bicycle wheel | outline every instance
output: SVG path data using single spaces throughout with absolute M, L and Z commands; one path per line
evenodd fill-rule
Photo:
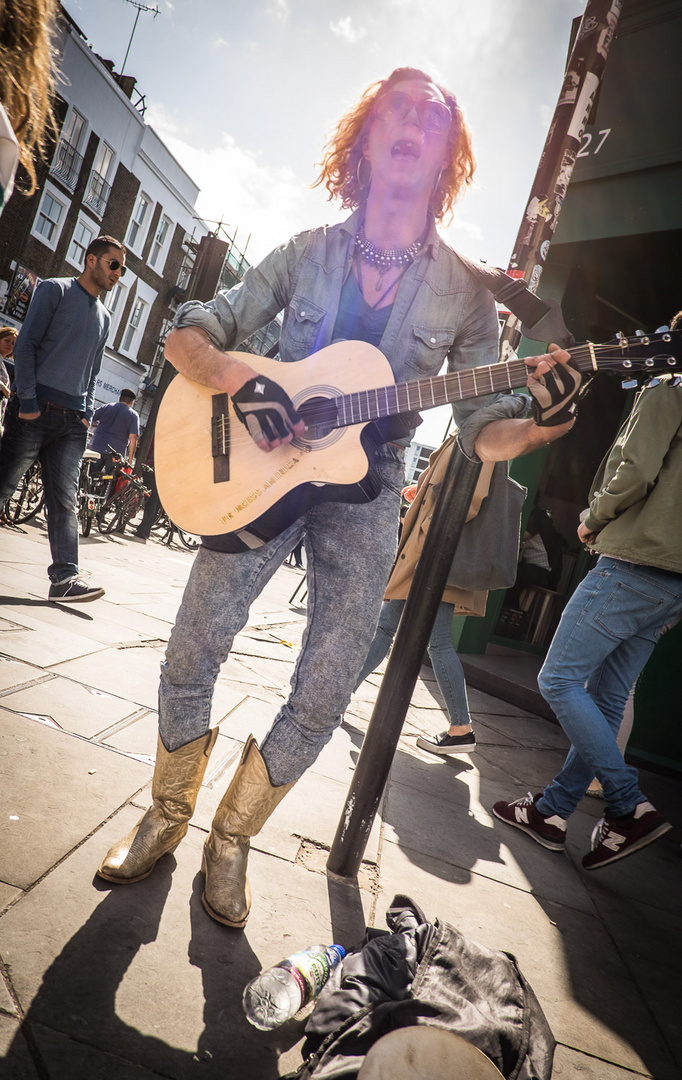
M 82 537 L 86 538 L 90 535 L 92 519 L 89 509 L 89 497 L 87 492 L 82 492 L 80 496 L 80 502 L 78 514 Z
M 125 518 L 121 515 L 120 527 L 121 531 L 134 522 L 143 512 L 146 499 L 143 488 L 133 488 L 129 494 L 129 498 L 125 504 Z
M 98 525 L 100 532 L 108 534 L 122 526 L 120 524 L 123 520 L 123 528 L 125 528 L 126 515 L 126 504 L 129 498 L 129 493 L 125 487 L 117 492 L 105 503 L 97 517 Z
M 181 544 L 186 548 L 193 551 L 199 547 L 201 542 L 199 537 L 176 527 L 177 536 Z
M 39 513 L 44 504 L 44 493 L 42 482 L 40 464 L 36 461 L 27 471 L 18 487 L 5 506 L 5 515 L 12 523 L 17 524 L 25 523 Z
M 173 538 L 174 528 L 164 510 L 160 508 L 156 518 L 152 526 L 151 532 L 155 538 L 169 546 Z

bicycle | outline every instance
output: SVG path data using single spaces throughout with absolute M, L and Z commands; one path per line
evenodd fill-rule
M 106 488 L 102 488 L 102 480 L 98 477 L 91 476 L 90 469 L 92 462 L 100 459 L 100 453 L 85 449 L 83 457 L 79 477 L 77 514 L 83 538 L 87 538 L 90 533 L 93 519 L 97 517 L 104 501 Z
M 145 499 L 150 497 L 150 492 L 145 486 L 141 476 L 121 470 L 112 495 L 107 499 L 97 515 L 97 520 L 100 531 L 107 534 L 113 532 L 124 533 L 125 529 L 144 508 Z
M 37 460 L 28 469 L 14 493 L 6 503 L 3 514 L 4 518 L 11 524 L 21 524 L 27 522 L 42 510 L 45 499 L 40 464 Z
M 185 548 L 192 551 L 196 550 L 200 544 L 200 538 L 181 529 L 174 524 L 163 509 L 164 508 L 160 508 L 151 530 L 158 540 L 165 545 L 170 546 L 176 537 Z

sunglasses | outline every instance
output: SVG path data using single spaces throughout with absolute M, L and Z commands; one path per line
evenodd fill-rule
M 452 114 L 449 108 L 442 102 L 432 99 L 424 99 L 416 101 L 404 92 L 394 90 L 387 92 L 379 97 L 375 103 L 374 110 L 375 116 L 381 121 L 400 121 L 406 118 L 414 106 L 416 110 L 420 124 L 424 131 L 432 133 L 441 134 L 448 130 L 452 122 Z
M 125 275 L 126 271 L 126 266 L 120 261 L 116 259 L 112 259 L 108 260 L 104 256 L 100 256 L 99 259 L 108 263 L 109 266 L 112 271 L 121 270 L 121 277 Z

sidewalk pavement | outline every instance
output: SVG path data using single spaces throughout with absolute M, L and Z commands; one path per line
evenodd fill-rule
M 678 782 L 643 773 L 644 789 L 676 827 L 656 844 L 610 867 L 586 875 L 579 864 L 602 803 L 586 798 L 569 825 L 568 854 L 552 853 L 490 815 L 493 802 L 538 790 L 558 769 L 567 745 L 555 724 L 477 690 L 469 693 L 479 747 L 472 755 L 440 760 L 415 748 L 417 734 L 442 731 L 445 721 L 431 671 L 423 668 L 357 883 L 333 881 L 324 868 L 381 676 L 375 674 L 361 687 L 332 741 L 255 839 L 249 866 L 254 910 L 244 931 L 231 931 L 208 918 L 201 905 L 201 846 L 249 731 L 262 738 L 286 692 L 300 645 L 304 615 L 299 571 L 283 566 L 259 600 L 218 680 L 214 711 L 221 729 L 187 838 L 147 879 L 132 886 L 109 886 L 93 874 L 107 848 L 129 830 L 148 804 L 155 744 L 158 668 L 194 555 L 183 550 L 117 537 L 92 536 L 81 543 L 82 566 L 107 593 L 100 601 L 72 608 L 46 603 L 48 549 L 41 519 L 20 530 L 0 529 L 0 846 L 0 1077 L 15 1080 L 186 1080 L 271 1080 L 300 1064 L 304 1024 L 294 1020 L 273 1033 L 257 1032 L 243 1018 L 240 993 L 250 977 L 294 950 L 316 942 L 357 945 L 366 924 L 385 927 L 384 914 L 396 892 L 411 895 L 431 918 L 438 916 L 488 947 L 512 951 L 539 998 L 558 1042 L 553 1077 L 585 1080 L 676 1079 L 682 1072 L 680 1039 L 682 907 L 680 888 L 682 820 Z

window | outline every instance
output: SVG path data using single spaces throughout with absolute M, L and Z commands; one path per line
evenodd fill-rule
M 129 353 L 133 351 L 133 347 L 139 344 L 138 338 L 141 336 L 140 332 L 144 322 L 146 322 L 146 312 L 149 306 L 144 300 L 138 297 L 134 302 L 129 321 L 123 339 L 121 346 L 121 351 L 125 353 Z
M 69 114 L 62 128 L 61 135 L 61 139 L 68 143 L 76 149 L 79 149 L 80 145 L 81 137 L 85 127 L 85 119 L 74 107 Z
M 150 254 L 149 261 L 149 265 L 161 272 L 164 260 L 159 258 L 165 251 L 167 243 L 170 238 L 171 222 L 169 218 L 162 214 L 157 230 Z
M 85 265 L 85 253 L 88 247 L 97 234 L 97 229 L 94 223 L 89 219 L 83 215 L 79 215 L 78 221 L 74 230 L 66 258 L 71 265 L 82 270 Z
M 125 306 L 128 288 L 133 283 L 127 274 L 125 286 L 120 280 L 110 292 L 105 294 L 103 301 L 111 317 L 111 322 L 109 335 L 107 344 L 113 349 L 114 341 Z
M 94 171 L 96 172 L 106 180 L 114 157 L 114 151 L 105 142 L 101 142 L 97 153 L 94 165 Z
M 71 202 L 48 181 L 46 181 L 36 217 L 30 233 L 52 250 L 56 248 L 70 203 Z
M 148 219 L 150 215 L 151 201 L 150 197 L 141 191 L 138 195 L 134 210 L 129 225 L 128 232 L 126 237 L 125 244 L 136 252 L 139 253 L 143 244 L 148 224 Z
M 84 201 L 95 213 L 101 216 L 106 208 L 111 188 L 108 178 L 114 158 L 114 150 L 101 140 L 95 159 Z
M 79 151 L 85 127 L 85 118 L 76 110 L 72 108 L 62 129 L 60 139 L 51 167 L 51 173 L 59 178 L 72 192 L 76 185 L 80 172 L 83 160 L 82 155 Z

